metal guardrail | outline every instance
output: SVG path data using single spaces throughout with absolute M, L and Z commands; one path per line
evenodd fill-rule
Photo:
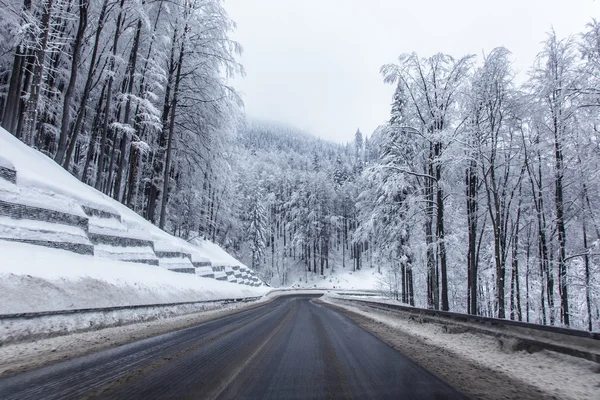
M 227 304 L 239 302 L 247 302 L 260 299 L 263 296 L 259 296 L 255 297 L 237 298 L 186 302 L 164 303 L 120 306 L 93 308 L 63 310 L 35 312 L 4 314 L 0 314 L 0 320 L 32 319 L 49 316 L 57 316 L 92 313 L 131 310 L 150 308 L 162 308 L 186 305 L 195 305 L 220 303 Z
M 362 303 L 369 306 L 376 305 L 380 307 L 407 312 L 417 315 L 424 315 L 434 317 L 447 318 L 462 322 L 471 322 L 483 324 L 490 326 L 513 326 L 547 332 L 600 340 L 600 332 L 593 332 L 550 325 L 545 325 L 507 319 L 503 319 L 466 314 L 454 312 L 450 312 L 393 304 L 374 302 L 366 300 L 350 299 L 346 299 L 355 302 Z
M 234 298 L 210 300 L 183 302 L 148 304 L 121 306 L 90 308 L 63 310 L 59 310 L 36 312 L 17 313 L 5 314 L 0 314 L 0 320 L 32 319 L 49 316 L 57 316 L 79 314 L 116 311 L 131 310 L 150 308 L 173 307 L 174 306 L 222 303 L 227 304 L 239 302 L 248 302 L 258 300 L 264 296 L 256 296 L 254 297 Z M 274 289 L 264 295 L 279 292 L 293 292 L 298 290 L 327 291 L 327 289 L 310 288 L 300 289 L 284 288 L 286 289 Z
M 454 322 L 471 323 L 465 330 L 493 336 L 513 338 L 523 344 L 523 350 L 531 351 L 548 350 L 600 363 L 600 343 L 596 342 L 600 339 L 600 333 L 554 326 L 536 324 L 519 321 L 501 319 L 458 313 L 419 308 L 401 305 L 383 303 L 353 298 L 337 298 L 340 300 L 356 304 L 361 304 L 371 308 L 404 312 L 425 319 L 430 318 L 436 322 L 446 320 L 450 323 Z

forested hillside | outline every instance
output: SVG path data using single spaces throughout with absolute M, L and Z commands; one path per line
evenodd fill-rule
M 598 169 L 600 158 L 598 134 L 600 24 L 594 21 L 580 37 L 560 39 L 551 31 L 524 83 L 517 82 L 508 49 L 496 48 L 481 59 L 470 56 L 455 58 L 442 54 L 423 59 L 415 54 L 401 55 L 396 64 L 384 65 L 381 69 L 385 82 L 396 85 L 389 122 L 377 133 L 379 160 L 364 172 L 365 183 L 356 207 L 360 212 L 360 232 L 372 235 L 373 246 L 383 250 L 391 268 L 398 268 L 406 282 L 404 299 L 412 302 L 413 288 L 416 303 L 435 308 L 545 323 L 592 328 L 598 323 L 599 270 L 598 247 L 600 242 Z
M 284 126 L 262 122 L 251 122 L 240 130 L 234 172 L 236 198 L 235 203 L 239 213 L 239 223 L 234 224 L 235 233 L 233 247 L 249 265 L 256 267 L 267 281 L 273 281 L 277 284 L 291 284 L 290 277 L 303 276 L 305 282 L 309 274 L 329 275 L 329 269 L 344 268 L 351 270 L 359 269 L 368 262 L 364 259 L 369 253 L 368 242 L 353 238 L 359 221 L 355 204 L 359 191 L 361 174 L 367 161 L 365 152 L 370 146 L 359 130 L 355 135 L 355 143 L 342 145 L 325 142 L 293 129 Z
M 241 46 L 227 37 L 234 25 L 219 0 L 168 1 L 114 0 L 2 0 L 0 59 L 2 126 L 21 140 L 45 153 L 84 182 L 125 204 L 161 227 L 185 236 L 200 226 L 213 226 L 206 213 L 224 192 L 214 189 L 225 171 L 225 151 L 233 137 L 240 114 L 240 101 L 235 91 L 226 84 L 228 76 L 244 72 L 233 56 L 241 50 Z
M 550 31 L 530 71 L 516 71 L 510 51 L 499 47 L 479 57 L 467 56 L 401 54 L 396 63 L 382 66 L 382 81 L 395 87 L 388 120 L 373 132 L 348 132 L 348 145 L 328 143 L 284 125 L 246 120 L 239 95 L 227 83 L 230 77 L 244 73 L 236 58 L 242 47 L 228 37 L 234 26 L 220 0 L 153 1 L 135 0 L 0 0 L 0 112 L 1 126 L 27 144 L 47 154 L 77 178 L 116 199 L 165 230 L 186 239 L 204 237 L 219 243 L 255 269 L 267 283 L 287 286 L 300 277 L 327 275 L 334 270 L 373 269 L 387 294 L 416 306 L 600 330 L 600 99 L 600 23 L 592 21 L 579 36 L 561 39 Z

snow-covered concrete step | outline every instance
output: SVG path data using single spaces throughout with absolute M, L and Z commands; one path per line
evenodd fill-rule
M 191 267 L 193 268 L 176 268 L 168 269 L 173 272 L 180 273 L 195 274 L 195 268 Z
M 15 185 L 17 181 L 17 174 L 13 164 L 8 160 L 6 158 L 0 157 L 0 179 L 7 181 Z
M 78 243 L 63 242 L 48 240 L 31 239 L 15 238 L 8 238 L 0 237 L 0 240 L 14 242 L 16 242 L 34 245 L 69 251 L 74 253 L 86 255 L 93 255 L 93 245 L 89 245 Z
M 242 281 L 242 272 L 239 265 L 235 265 L 231 267 L 234 272 L 234 275 L 238 283 L 241 283 Z
M 42 221 L 24 220 L 20 220 L 4 216 L 0 216 L 0 240 L 19 242 L 48 247 L 70 251 L 81 254 L 94 254 L 94 249 L 92 244 L 89 240 L 85 231 L 80 227 L 51 223 Z
M 215 275 L 211 267 L 205 266 L 203 267 L 197 267 L 195 273 L 196 271 L 196 275 L 207 278 L 215 278 Z
M 227 275 L 227 281 L 233 283 L 237 283 L 237 280 L 234 275 Z
M 157 257 L 162 258 L 187 258 L 190 262 L 191 264 L 191 254 L 178 251 L 173 251 L 159 250 L 155 243 L 155 253 Z
M 185 257 L 161 258 L 159 256 L 159 266 L 172 271 L 179 272 L 183 272 L 195 274 L 195 269 L 189 258 Z
M 132 237 L 113 235 L 102 233 L 90 232 L 89 235 L 90 239 L 94 245 L 106 245 L 118 247 L 148 247 L 153 249 L 153 242 L 149 240 Z M 154 251 L 153 254 L 155 256 Z
M 227 281 L 228 278 L 227 277 L 226 273 L 223 271 L 218 270 L 216 271 L 213 269 L 215 277 L 215 279 L 222 281 Z
M 213 265 L 212 268 L 213 272 L 216 273 L 225 273 L 225 266 L 219 265 Z
M 83 211 L 90 217 L 95 217 L 103 219 L 115 219 L 121 222 L 122 220 L 121 215 L 115 210 L 111 210 L 90 205 L 81 205 Z
M 150 246 L 115 246 L 108 244 L 99 243 L 94 245 L 94 255 L 105 258 L 116 260 L 141 263 L 158 266 L 159 264 L 159 260 L 156 256 L 152 247 Z
M 195 258 L 192 254 L 192 262 L 194 266 L 194 267 L 198 268 L 205 267 L 212 267 L 212 263 L 209 261 L 208 260 L 204 261 L 195 261 Z M 211 270 L 212 272 L 212 268 L 210 268 Z
M 28 205 L 15 202 L 0 200 L 0 216 L 6 216 L 14 219 L 23 220 L 31 220 L 47 222 L 78 227 L 87 232 L 88 230 L 88 219 L 84 217 L 55 210 Z

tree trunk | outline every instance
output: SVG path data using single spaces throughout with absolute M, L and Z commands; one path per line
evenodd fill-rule
M 156 205 L 160 192 L 160 177 L 163 176 L 164 167 L 163 160 L 166 149 L 169 126 L 169 115 L 171 111 L 171 94 L 175 71 L 176 69 L 175 54 L 177 47 L 177 37 L 178 27 L 176 22 L 173 33 L 170 53 L 167 83 L 165 90 L 162 118 L 161 119 L 163 128 L 159 136 L 158 144 L 158 148 L 154 155 L 154 159 L 152 165 L 152 175 L 148 189 L 148 198 L 146 212 L 146 219 L 155 222 L 155 215 Z
M 104 180 L 103 179 L 107 140 L 109 120 L 111 115 L 112 89 L 114 78 L 115 60 L 120 36 L 123 17 L 123 9 L 125 0 L 120 0 L 120 8 L 116 23 L 115 35 L 113 40 L 112 57 L 110 63 L 110 73 L 109 73 L 107 89 L 105 111 L 102 129 L 101 141 L 96 183 L 96 189 L 102 190 L 104 185 Z M 113 141 L 113 147 L 115 144 Z
M 104 0 L 100 13 L 95 34 L 94 44 L 87 76 L 86 81 L 82 95 L 78 112 L 64 160 L 63 167 L 68 170 L 77 139 L 84 119 L 85 111 L 92 85 L 95 70 L 96 60 L 98 56 L 98 50 L 100 42 L 100 38 L 105 22 L 108 0 Z M 85 177 L 87 180 L 87 169 L 86 167 Z M 86 159 L 86 164 L 89 164 L 87 157 Z M 98 100 L 101 104 L 102 99 Z M 86 182 L 83 178 L 82 181 Z
M 568 327 L 570 323 L 568 293 L 566 255 L 566 231 L 564 218 L 563 189 L 563 165 L 564 161 L 562 151 L 562 144 L 560 138 L 560 133 L 555 119 L 555 194 L 556 220 L 558 235 L 558 242 L 559 246 L 558 253 L 558 268 L 561 302 L 561 306 L 563 321 L 564 325 Z
M 55 161 L 60 164 L 65 156 L 68 130 L 70 125 L 70 109 L 76 82 L 80 56 L 80 52 L 83 42 L 85 32 L 87 25 L 89 0 L 79 0 L 79 20 L 77 32 L 73 46 L 73 51 L 70 76 L 69 82 L 64 95 L 60 134 L 57 151 L 55 157 Z M 69 163 L 65 161 L 64 164 L 66 169 L 68 169 Z
M 21 42 L 16 48 L 11 75 L 2 118 L 2 127 L 12 134 L 16 135 L 16 131 L 18 120 L 19 111 L 21 99 L 21 91 L 23 75 L 25 70 L 26 60 L 28 49 Z M 23 15 L 31 9 L 32 0 L 24 0 L 23 5 Z
M 127 79 L 127 87 L 126 92 L 128 96 L 125 108 L 125 112 L 123 122 L 125 124 L 129 124 L 131 112 L 131 100 L 134 84 L 134 78 L 137 62 L 137 58 L 142 27 L 142 20 L 138 19 L 136 30 L 127 70 L 128 74 Z M 123 177 L 127 147 L 127 133 L 123 131 L 120 150 L 120 156 L 116 178 L 113 196 L 117 201 L 120 197 L 121 185 Z
M 426 213 L 425 230 L 427 261 L 428 300 L 428 308 L 439 309 L 439 290 L 437 274 L 437 263 L 436 263 L 434 247 L 435 246 L 433 229 L 434 205 L 434 183 L 432 178 L 427 178 L 425 186 L 425 200 L 426 204 L 425 209 Z M 426 172 L 428 175 L 433 176 L 433 167 L 430 159 L 428 169 Z
M 587 313 L 588 325 L 588 330 L 591 331 L 593 330 L 592 320 L 591 305 L 591 299 L 590 276 L 590 266 L 588 250 L 588 244 L 586 228 L 585 217 L 582 217 L 582 229 L 584 250 L 585 252 L 584 256 L 585 278 L 586 300 Z
M 107 84 L 106 81 L 102 87 L 95 111 L 95 115 L 92 124 L 92 132 L 90 140 L 88 144 L 88 149 L 84 166 L 81 177 L 81 181 L 85 183 L 89 184 L 88 180 L 89 170 L 90 165 L 96 151 L 96 144 L 98 137 L 103 101 Z
M 441 168 L 439 164 L 436 167 L 436 181 L 437 191 L 436 195 L 437 209 L 437 218 L 436 227 L 441 275 L 441 305 L 442 311 L 449 311 L 448 287 L 447 272 L 447 261 L 445 241 L 444 201 L 444 197 L 443 190 L 440 184 L 441 178 Z
M 177 101 L 180 81 L 181 81 L 181 72 L 184 55 L 184 49 L 188 27 L 187 25 L 186 25 L 182 39 L 178 62 L 177 63 L 177 69 L 173 93 L 173 98 L 171 106 L 170 115 L 169 129 L 167 143 L 166 157 L 164 169 L 163 186 L 163 194 L 161 206 L 159 227 L 163 229 L 166 222 L 166 209 L 168 201 L 169 178 L 171 157 L 172 153 L 172 145 L 174 132 Z
M 50 18 L 54 0 L 47 0 L 43 5 L 43 9 L 40 24 L 41 33 L 39 39 L 39 48 L 35 49 L 34 54 L 34 64 L 31 88 L 25 111 L 26 117 L 24 128 L 24 142 L 31 146 L 34 142 L 34 132 L 37 120 L 38 108 L 45 63 L 45 59 L 50 30 Z
M 477 248 L 477 238 L 478 206 L 477 191 L 478 185 L 476 171 L 476 164 L 475 160 L 471 160 L 466 175 L 467 199 L 468 242 L 468 250 L 467 263 L 468 277 L 467 312 L 470 314 L 476 314 L 477 310 L 477 270 L 478 264 L 476 246 Z

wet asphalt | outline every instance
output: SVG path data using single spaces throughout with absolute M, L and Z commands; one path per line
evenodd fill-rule
M 0 379 L 0 399 L 64 399 L 77 398 L 138 399 L 415 399 L 464 399 L 460 393 L 359 326 L 346 316 L 321 303 L 314 302 L 315 295 L 282 296 L 267 304 L 185 329 L 142 340 L 6 378 Z

